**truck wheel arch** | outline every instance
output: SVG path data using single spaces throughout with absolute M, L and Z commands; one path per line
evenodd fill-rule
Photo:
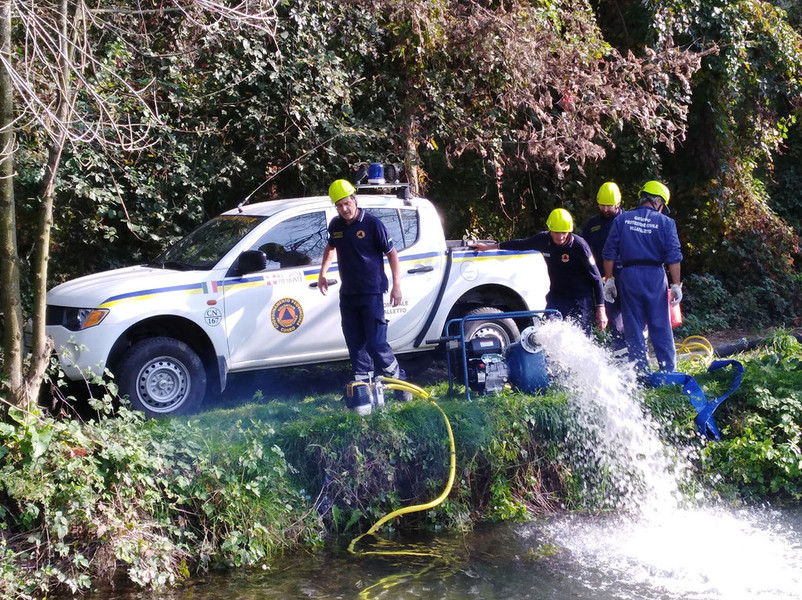
M 169 315 L 148 318 L 137 323 L 124 332 L 115 343 L 110 352 L 107 362 L 112 372 L 119 376 L 120 362 L 131 347 L 143 340 L 158 337 L 167 337 L 185 343 L 201 360 L 206 371 L 207 389 L 213 389 L 222 390 L 225 383 L 225 372 L 220 370 L 220 362 L 216 354 L 213 343 L 204 330 L 194 322 L 186 318 Z
M 497 311 L 501 312 L 524 311 L 529 310 L 529 306 L 518 292 L 508 287 L 500 285 L 484 285 L 473 289 L 465 293 L 452 307 L 446 322 L 456 318 L 461 318 L 469 314 L 479 314 L 484 308 L 487 314 Z M 531 323 L 528 319 L 513 321 L 514 329 L 509 322 L 505 326 L 506 330 L 514 331 L 516 341 L 519 331 Z M 477 321 L 468 321 L 465 326 L 475 323 L 474 330 L 481 323 Z

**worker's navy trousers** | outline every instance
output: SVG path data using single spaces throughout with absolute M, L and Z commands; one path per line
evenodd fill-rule
M 638 369 L 648 371 L 648 363 L 646 343 L 643 331 L 646 326 L 661 371 L 676 372 L 676 350 L 670 320 L 668 300 L 668 286 L 665 271 L 662 266 L 652 266 L 636 265 L 624 267 L 617 282 L 621 305 L 625 336 L 630 360 L 634 360 Z
M 359 295 L 340 295 L 340 305 L 342 328 L 352 365 L 355 380 L 365 380 L 371 377 L 375 368 L 390 377 L 399 377 L 400 370 L 392 349 L 387 341 L 387 321 L 385 317 L 382 294 L 361 294 Z

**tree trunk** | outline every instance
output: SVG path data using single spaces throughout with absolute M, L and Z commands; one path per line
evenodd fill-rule
M 404 133 L 404 166 L 412 193 L 416 195 L 422 193 L 420 177 L 420 160 L 417 147 L 417 136 L 419 127 L 414 115 L 410 112 L 407 116 L 405 125 L 403 129 Z
M 66 132 L 62 127 L 48 146 L 48 160 L 40 196 L 40 215 L 36 249 L 32 265 L 33 281 L 32 333 L 30 362 L 20 400 L 26 403 L 35 401 L 46 370 L 53 347 L 46 334 L 46 301 L 48 266 L 54 203 L 56 177 L 66 140 Z M 72 58 L 74 46 L 68 43 L 68 0 L 61 0 L 58 21 L 61 33 L 60 38 L 59 66 L 57 79 L 56 122 L 67 123 L 72 109 L 70 87 L 70 72 L 69 63 Z
M 0 277 L 2 281 L 0 288 L 0 308 L 3 314 L 3 358 L 2 369 L 14 403 L 18 403 L 22 389 L 23 335 L 23 322 L 19 273 L 19 259 L 17 250 L 15 200 L 14 193 L 14 152 L 15 148 L 13 90 L 9 74 L 6 68 L 0 65 Z M 11 64 L 11 0 L 0 0 L 0 53 L 5 64 Z

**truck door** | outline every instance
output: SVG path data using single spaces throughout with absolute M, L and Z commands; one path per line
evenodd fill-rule
M 412 206 L 402 208 L 367 208 L 369 212 L 379 218 L 385 225 L 399 255 L 402 280 L 402 304 L 397 307 L 392 307 L 389 302 L 389 293 L 385 295 L 385 313 L 389 322 L 388 333 L 388 340 L 393 347 L 397 349 L 410 345 L 423 326 L 430 312 L 441 281 L 445 255 L 440 249 L 425 244 L 421 237 L 420 215 L 417 209 Z M 386 266 L 389 279 L 391 277 L 389 265 Z
M 225 282 L 225 316 L 232 370 L 239 370 L 347 358 L 347 353 L 340 326 L 338 287 L 334 287 L 326 297 L 317 289 L 317 278 L 327 238 L 327 216 L 324 210 L 288 217 L 274 225 L 249 249 L 264 251 L 267 258 L 267 270 Z

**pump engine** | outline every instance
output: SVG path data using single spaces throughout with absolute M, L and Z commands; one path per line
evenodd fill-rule
M 465 346 L 467 365 L 468 385 L 471 390 L 481 394 L 495 393 L 513 386 L 526 393 L 534 393 L 548 387 L 549 381 L 548 370 L 543 349 L 536 341 L 535 336 L 538 326 L 534 325 L 521 331 L 521 340 L 503 349 L 500 339 L 492 337 L 475 338 L 468 341 Z
M 466 348 L 468 383 L 470 389 L 482 394 L 497 392 L 509 386 L 509 372 L 506 361 L 502 353 L 503 349 L 500 340 L 494 337 L 482 337 L 472 339 L 467 343 Z

